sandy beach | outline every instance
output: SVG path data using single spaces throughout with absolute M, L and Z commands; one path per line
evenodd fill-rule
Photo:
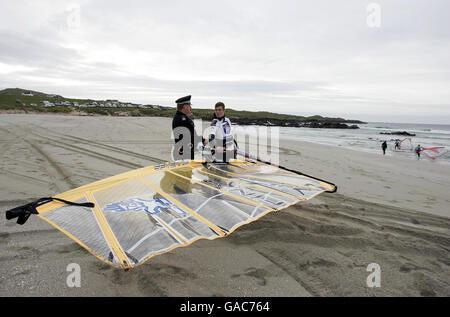
M 101 262 L 65 235 L 37 217 L 31 217 L 23 227 L 5 219 L 4 211 L 36 199 L 53 195 L 120 173 L 170 160 L 172 142 L 169 118 L 78 116 L 62 115 L 0 114 L 0 211 L 0 296 L 296 296 L 450 296 L 450 170 L 448 166 L 424 160 L 409 160 L 397 157 L 372 154 L 305 142 L 280 140 L 280 164 L 338 184 L 338 193 L 325 193 L 311 200 L 265 216 L 260 220 L 242 227 L 227 237 L 213 241 L 201 240 L 189 246 L 158 256 L 128 272 L 115 269 Z M 68 287 L 66 282 L 70 262 L 81 266 L 81 287 Z M 368 287 L 366 282 L 370 272 L 366 270 L 370 263 L 377 263 L 381 270 L 381 287 Z

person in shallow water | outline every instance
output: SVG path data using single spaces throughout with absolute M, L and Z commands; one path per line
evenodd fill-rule
M 385 155 L 387 147 L 387 145 L 386 141 L 384 141 L 381 146 L 382 147 L 383 155 Z
M 399 150 L 400 148 L 400 140 L 396 139 L 395 142 L 395 150 Z
M 420 144 L 415 148 L 415 153 L 417 154 L 418 158 L 419 159 L 420 159 L 420 155 L 422 150 L 422 148 Z

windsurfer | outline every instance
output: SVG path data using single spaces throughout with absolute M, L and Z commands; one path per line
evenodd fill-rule
M 418 157 L 419 160 L 420 158 L 420 154 L 422 150 L 422 148 L 420 144 L 415 148 L 415 151 Z
M 232 133 L 232 127 L 231 122 L 229 118 L 225 117 L 225 106 L 223 102 L 217 102 L 215 105 L 215 110 L 214 117 L 211 123 L 210 127 L 210 131 L 209 142 L 211 149 L 211 153 L 213 157 L 216 161 L 228 162 L 232 158 L 236 158 L 236 148 L 234 143 L 234 139 Z

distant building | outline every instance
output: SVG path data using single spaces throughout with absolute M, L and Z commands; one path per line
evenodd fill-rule
M 22 95 L 25 96 L 34 96 L 32 92 L 23 92 Z
M 51 107 L 56 106 L 54 104 L 48 101 L 43 101 L 44 107 Z

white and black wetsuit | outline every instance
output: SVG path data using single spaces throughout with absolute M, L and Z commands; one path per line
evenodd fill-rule
M 211 123 L 210 128 L 209 142 L 211 149 L 211 153 L 216 161 L 228 162 L 230 159 L 235 158 L 235 149 L 236 151 L 234 140 L 232 133 L 232 127 L 231 122 L 227 117 L 217 118 L 214 114 L 214 117 Z

